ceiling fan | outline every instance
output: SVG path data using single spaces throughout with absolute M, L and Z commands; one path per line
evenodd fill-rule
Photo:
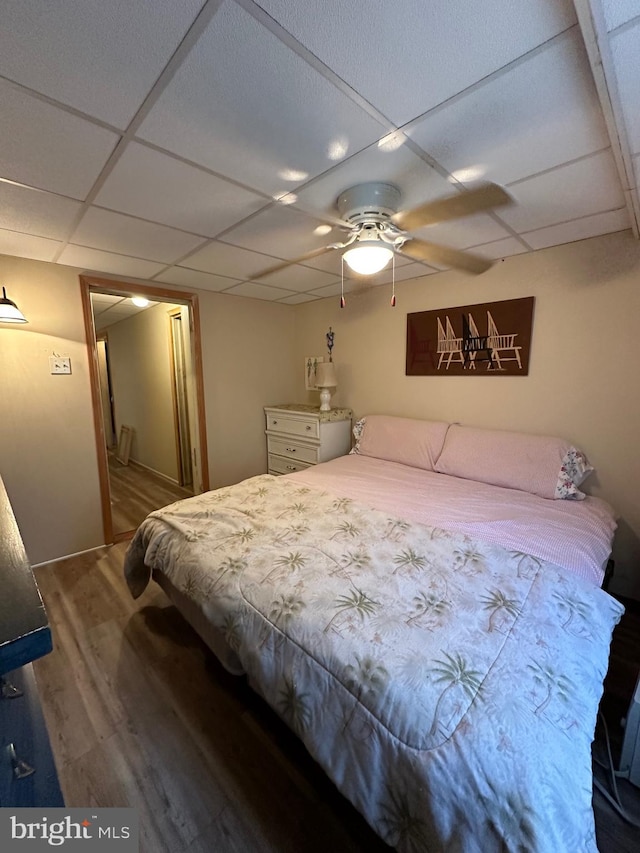
M 270 267 L 251 278 L 259 279 L 288 267 L 314 258 L 334 250 L 347 249 L 342 257 L 353 271 L 361 275 L 371 275 L 383 269 L 395 253 L 439 266 L 452 267 L 477 275 L 488 269 L 493 262 L 476 254 L 417 239 L 410 232 L 425 226 L 469 215 L 512 203 L 513 199 L 500 185 L 485 183 L 472 189 L 426 203 L 407 211 L 400 210 L 401 192 L 395 185 L 382 182 L 367 182 L 352 187 L 341 193 L 336 202 L 340 217 L 336 224 L 349 232 L 347 238 Z

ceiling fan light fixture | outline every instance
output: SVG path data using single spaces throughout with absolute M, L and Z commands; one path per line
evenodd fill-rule
M 362 241 L 355 247 L 345 252 L 343 256 L 344 260 L 353 271 L 362 275 L 369 275 L 374 274 L 382 270 L 393 257 L 393 251 L 387 246 L 382 245 L 376 240 L 368 242 Z

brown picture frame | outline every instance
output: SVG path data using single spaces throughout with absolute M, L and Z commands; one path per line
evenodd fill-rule
M 407 314 L 406 375 L 431 376 L 483 375 L 488 376 L 528 376 L 533 318 L 534 296 L 516 299 L 468 305 Z

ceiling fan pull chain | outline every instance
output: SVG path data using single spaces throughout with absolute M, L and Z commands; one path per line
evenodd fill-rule
M 396 307 L 395 284 L 395 252 L 392 258 L 392 290 L 391 307 Z
M 346 303 L 344 295 L 344 254 L 341 258 L 341 291 L 340 308 L 344 308 Z

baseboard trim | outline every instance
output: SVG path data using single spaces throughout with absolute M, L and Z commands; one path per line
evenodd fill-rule
M 140 462 L 132 458 L 129 458 L 129 463 L 137 467 L 141 468 L 170 483 L 181 488 L 179 481 Z
M 91 548 L 65 555 L 60 556 L 46 561 L 31 565 L 31 568 L 34 569 L 49 565 L 64 560 L 84 555 L 105 548 L 111 547 L 111 544 L 103 544 Z

